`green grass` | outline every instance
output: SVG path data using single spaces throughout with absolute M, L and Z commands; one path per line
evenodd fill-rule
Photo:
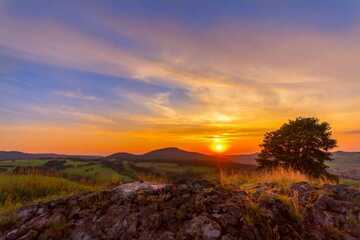
M 71 160 L 66 160 L 65 164 L 63 165 L 66 167 L 77 167 L 85 165 L 89 163 L 90 162 L 85 161 Z
M 11 165 L 16 167 L 17 166 L 40 166 L 49 161 L 47 160 L 40 160 L 37 159 L 33 160 L 8 160 L 0 161 L 0 166 L 7 165 Z
M 65 168 L 63 172 L 68 176 L 71 177 L 75 177 L 87 179 L 99 184 L 115 184 L 123 182 L 128 180 L 127 176 L 123 176 L 118 173 L 110 168 L 104 166 L 100 164 L 94 164 L 90 165 L 84 165 L 74 166 L 67 168 Z
M 212 173 L 216 171 L 215 167 L 203 166 L 189 165 L 185 165 L 174 163 L 165 163 L 145 162 L 139 162 L 134 164 L 139 167 L 148 168 L 156 172 L 161 173 L 180 173 L 189 172 L 197 174 L 203 174 Z
M 347 179 L 341 178 L 339 183 L 342 184 L 350 186 L 355 188 L 360 189 L 360 181 L 358 180 Z
M 54 199 L 86 191 L 94 191 L 99 189 L 99 187 L 86 185 L 71 181 L 63 178 L 35 175 L 14 175 L 0 174 L 0 212 L 8 211 L 22 206 L 28 203 L 45 200 Z
M 165 170 L 174 171 L 179 170 L 179 164 L 175 163 L 164 163 L 146 162 L 139 162 L 135 163 L 136 166 L 146 168 L 153 168 Z
M 168 182 L 177 181 L 181 179 L 196 178 L 206 179 L 212 181 L 216 181 L 218 178 L 218 173 L 217 169 L 213 166 L 201 165 L 197 165 L 185 163 L 183 164 L 171 162 L 156 162 L 152 161 L 150 162 L 146 162 L 139 162 L 128 164 L 127 163 L 128 167 L 134 166 L 141 168 L 140 172 L 136 172 L 136 176 L 140 179 L 148 181 L 161 182 Z M 135 171 L 139 170 L 135 168 Z
M 110 168 L 105 166 L 100 163 L 96 163 L 89 161 L 71 160 L 67 159 L 63 159 L 61 161 L 65 161 L 64 165 L 64 169 L 56 170 L 55 169 L 56 173 L 51 173 L 59 176 L 63 175 L 63 176 L 72 180 L 79 180 L 82 182 L 86 182 L 97 183 L 105 185 L 117 184 L 122 182 L 131 180 L 128 176 L 124 176 L 118 173 Z M 42 160 L 34 159 L 32 160 L 10 160 L 0 161 L 0 169 L 5 173 L 10 173 L 17 167 L 40 167 L 46 164 L 50 160 Z M 32 174 L 31 170 L 29 174 Z
M 129 162 L 125 161 L 122 164 L 123 168 L 124 168 L 122 172 L 123 172 L 124 175 L 128 176 L 129 179 L 135 179 L 137 175 L 136 171 L 130 166 Z
M 16 167 L 36 167 L 44 165 L 48 160 L 41 160 L 35 159 L 33 160 L 8 160 L 0 161 L 0 168 L 6 171 L 10 171 Z

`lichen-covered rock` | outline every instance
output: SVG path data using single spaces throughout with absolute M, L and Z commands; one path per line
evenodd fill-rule
M 309 183 L 305 182 L 299 182 L 301 183 L 296 183 L 291 186 L 290 189 L 290 195 L 293 199 L 299 206 L 303 208 L 307 206 L 307 205 L 311 205 L 316 201 L 319 196 L 319 192 L 312 186 Z
M 221 234 L 221 228 L 216 222 L 205 216 L 199 216 L 195 217 L 187 223 L 185 224 L 184 229 L 185 227 L 185 232 L 194 239 L 215 240 L 220 238 Z
M 304 239 L 308 240 L 337 239 L 351 240 L 360 239 L 360 207 L 357 201 L 358 191 L 344 186 L 325 186 L 321 188 L 314 187 L 307 183 L 299 183 L 292 186 L 284 193 L 278 191 L 274 185 L 258 186 L 250 191 L 238 190 L 228 190 L 205 181 L 184 181 L 173 185 L 154 185 L 149 183 L 137 182 L 121 185 L 111 190 L 94 193 L 87 193 L 46 203 L 37 204 L 20 209 L 9 219 L 0 222 L 0 240 L 25 239 L 71 239 L 90 240 L 95 239 L 186 240 L 194 239 L 201 240 L 269 240 L 278 239 L 291 240 Z

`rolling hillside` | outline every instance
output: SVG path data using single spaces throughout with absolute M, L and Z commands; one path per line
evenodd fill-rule
M 97 159 L 102 158 L 101 156 L 85 155 L 67 155 L 63 154 L 45 153 L 27 153 L 16 151 L 0 151 L 0 160 L 16 160 L 37 159 L 54 159 L 58 158 L 77 159 Z

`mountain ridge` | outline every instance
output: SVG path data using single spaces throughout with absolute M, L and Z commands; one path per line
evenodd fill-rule
M 74 155 L 70 154 L 48 153 L 30 153 L 18 151 L 0 151 L 0 160 L 13 160 L 48 159 L 71 158 L 75 159 L 88 160 L 102 159 L 109 160 L 180 160 L 188 160 L 211 161 L 219 158 L 224 159 L 230 162 L 245 164 L 256 165 L 256 158 L 258 153 L 242 154 L 233 154 L 218 156 L 205 154 L 197 152 L 184 150 L 177 147 L 167 147 L 165 148 L 156 149 L 142 154 L 135 154 L 127 152 L 118 152 L 106 156 L 88 155 Z M 353 161 L 360 163 L 360 152 L 355 152 L 337 151 L 332 153 L 336 162 L 339 163 Z
M 0 151 L 0 160 L 20 160 L 41 159 L 51 159 L 64 158 L 85 159 L 95 159 L 102 158 L 101 156 L 91 155 L 78 155 L 50 153 L 30 153 L 18 151 Z

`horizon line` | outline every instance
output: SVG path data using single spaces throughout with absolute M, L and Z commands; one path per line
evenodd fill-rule
M 154 148 L 156 149 L 149 150 L 142 152 L 119 151 L 115 151 L 110 153 L 105 154 L 79 153 L 75 153 L 53 152 L 37 152 L 18 150 L 0 150 L 0 152 L 16 152 L 28 154 L 54 154 L 58 155 L 79 156 L 84 156 L 101 157 L 105 157 L 113 154 L 122 153 L 137 155 L 142 155 L 155 151 L 174 148 L 177 149 L 188 152 L 197 153 L 210 156 L 213 156 L 220 155 L 216 153 L 210 154 L 205 152 L 188 150 L 183 148 L 175 147 L 162 147 L 160 148 Z M 225 156 L 238 155 L 252 155 L 257 154 L 260 152 L 239 153 L 225 153 L 219 154 Z M 348 150 L 338 150 L 334 151 L 331 151 L 331 153 L 341 152 L 356 153 L 360 153 L 360 150 L 356 150 L 352 151 Z

